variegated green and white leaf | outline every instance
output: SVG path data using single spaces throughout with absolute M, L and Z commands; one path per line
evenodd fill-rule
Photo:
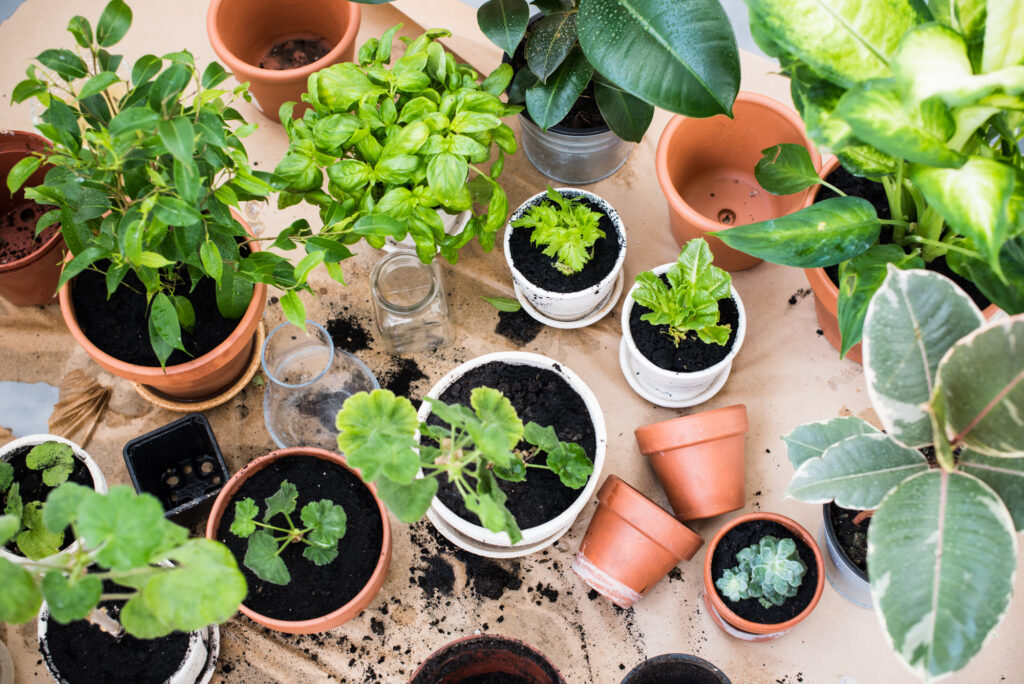
M 940 275 L 920 270 L 903 271 L 890 266 L 887 277 L 869 304 L 865 318 L 863 350 L 865 377 L 871 401 L 888 433 L 899 442 L 910 447 L 920 447 L 932 443 L 932 430 L 926 407 L 934 387 L 937 368 L 944 354 L 961 338 L 983 322 L 982 314 L 968 297 L 948 279 Z
M 1024 531 L 1024 458 L 1004 458 L 987 456 L 964 448 L 959 455 L 959 469 L 982 480 L 994 490 L 1007 507 L 1014 521 L 1017 531 Z
M 984 45 L 982 60 L 982 72 L 991 72 L 1005 67 L 1018 65 L 1024 62 L 1024 5 L 1018 0 L 989 0 L 985 3 L 987 12 Z
M 800 425 L 782 438 L 786 444 L 790 461 L 795 469 L 800 468 L 802 464 L 810 459 L 821 457 L 827 448 L 852 435 L 878 433 L 876 429 L 862 419 L 850 416 Z

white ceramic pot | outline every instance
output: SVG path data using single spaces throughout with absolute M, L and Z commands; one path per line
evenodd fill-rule
M 216 668 L 216 664 L 219 653 L 219 626 L 214 624 L 206 628 L 190 633 L 188 648 L 179 666 L 164 684 L 207 684 L 211 680 Z M 72 684 L 56 669 L 50 654 L 48 636 L 49 610 L 44 600 L 37 621 L 37 638 L 45 667 L 53 679 L 60 684 Z
M 26 446 L 34 446 L 49 441 L 59 442 L 71 446 L 75 457 L 84 463 L 92 477 L 94 490 L 102 494 L 107 493 L 108 487 L 104 476 L 96 462 L 91 458 L 87 452 L 75 443 L 62 437 L 45 434 L 35 434 L 16 439 L 0 448 L 0 461 L 7 461 L 16 450 Z M 18 554 L 13 554 L 0 546 L 0 557 L 17 562 L 24 560 L 24 557 Z M 77 546 L 77 542 L 62 551 L 73 551 Z
M 630 326 L 630 316 L 635 303 L 632 296 L 637 286 L 635 282 L 625 297 L 621 318 L 622 333 L 628 355 L 628 365 L 634 376 L 633 380 L 652 397 L 682 404 L 697 399 L 701 402 L 708 400 L 720 390 L 731 369 L 732 362 L 742 346 L 746 330 L 746 320 L 744 307 L 735 287 L 731 286 L 731 295 L 737 306 L 739 318 L 733 347 L 725 358 L 709 368 L 694 372 L 678 372 L 667 370 L 656 365 L 638 350 L 632 336 Z M 652 270 L 654 274 L 661 276 L 674 264 L 665 264 Z M 624 367 L 623 372 L 630 372 Z
M 614 208 L 605 200 L 596 194 L 576 188 L 556 188 L 558 192 L 572 199 L 585 197 L 609 217 L 615 228 L 620 250 L 614 268 L 598 284 L 576 292 L 565 293 L 548 291 L 532 283 L 516 267 L 511 256 L 510 243 L 513 230 L 512 223 L 523 217 L 530 208 L 548 199 L 545 192 L 538 193 L 519 206 L 507 223 L 504 235 L 504 254 L 515 284 L 534 308 L 545 317 L 558 321 L 575 321 L 586 317 L 607 303 L 615 288 L 616 281 L 622 270 L 626 253 L 626 234 L 624 225 Z
M 511 544 L 506 532 L 497 533 L 459 517 L 435 496 L 428 514 L 440 518 L 444 526 L 454 529 L 461 538 L 463 548 L 480 555 L 497 556 L 524 555 L 517 553 L 501 553 L 502 549 L 509 551 L 520 549 L 529 554 L 552 543 L 571 526 L 593 494 L 599 480 L 605 458 L 607 435 L 602 411 L 596 397 L 580 377 L 564 365 L 542 355 L 523 352 L 497 352 L 478 357 L 460 365 L 448 373 L 430 389 L 426 396 L 437 399 L 450 386 L 470 370 L 494 361 L 517 365 L 526 365 L 551 370 L 565 379 L 584 401 L 593 423 L 596 440 L 593 473 L 572 504 L 557 517 L 541 525 L 522 530 L 523 539 L 515 545 Z M 418 412 L 419 422 L 425 421 L 430 413 L 430 404 L 424 401 Z
M 457 214 L 452 214 L 442 209 L 438 208 L 436 211 L 441 218 L 444 225 L 444 230 L 447 235 L 454 235 L 461 232 L 472 215 L 469 209 Z M 416 247 L 415 242 L 411 236 L 407 236 L 400 241 L 397 241 L 390 237 L 386 239 L 384 250 L 390 252 L 401 250 L 415 251 Z

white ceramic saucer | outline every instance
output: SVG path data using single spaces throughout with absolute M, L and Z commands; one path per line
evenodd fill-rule
M 544 325 L 560 329 L 575 329 L 588 326 L 596 322 L 608 314 L 614 307 L 622 293 L 624 281 L 624 272 L 620 270 L 612 291 L 607 299 L 595 310 L 583 318 L 573 321 L 560 321 L 545 316 L 534 307 L 525 296 L 517 285 L 513 283 L 516 297 L 528 315 Z
M 730 374 L 732 365 L 716 379 L 709 388 L 700 394 L 686 399 L 674 399 L 669 395 L 654 389 L 645 384 L 633 368 L 631 364 L 626 342 L 624 336 L 620 342 L 620 349 L 619 358 L 621 371 L 631 387 L 638 395 L 656 405 L 667 408 L 684 408 L 698 405 L 710 399 L 722 389 Z

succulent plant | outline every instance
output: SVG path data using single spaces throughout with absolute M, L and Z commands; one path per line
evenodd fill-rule
M 763 607 L 780 606 L 789 598 L 796 595 L 806 572 L 806 566 L 797 554 L 796 543 L 791 539 L 766 535 L 755 544 L 746 547 L 736 554 L 737 567 L 726 569 L 716 583 L 716 587 L 732 602 L 750 598 L 757 598 Z

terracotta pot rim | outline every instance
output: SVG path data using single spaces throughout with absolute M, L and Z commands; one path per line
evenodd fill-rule
M 282 70 L 264 69 L 240 59 L 224 44 L 219 31 L 217 16 L 224 0 L 212 0 L 208 9 L 206 23 L 209 40 L 217 55 L 228 65 L 229 69 L 239 81 L 248 81 L 254 78 L 271 82 L 283 82 L 307 78 L 311 74 L 338 62 L 345 49 L 354 42 L 360 25 L 361 9 L 358 4 L 351 2 L 344 3 L 348 6 L 348 22 L 343 35 L 327 54 L 314 62 L 297 68 Z M 238 78 L 239 74 L 245 78 Z
M 26 267 L 45 256 L 63 237 L 62 232 L 59 228 L 50 239 L 40 245 L 29 254 L 15 261 L 0 265 L 0 274 L 16 271 Z M 33 132 L 12 129 L 0 131 L 0 153 L 6 153 L 9 147 L 16 151 L 19 146 L 16 141 L 19 136 L 23 136 L 30 146 L 30 141 L 39 141 L 44 149 L 50 145 L 49 140 Z M 13 205 L 8 205 L 9 209 L 13 209 Z
M 561 673 L 551 660 L 537 648 L 519 639 L 503 635 L 484 632 L 484 633 L 466 635 L 449 642 L 431 652 L 419 665 L 409 679 L 410 684 L 415 681 L 427 664 L 432 660 L 442 655 L 447 651 L 461 644 L 469 641 L 486 640 L 505 643 L 522 647 L 538 656 L 540 660 L 546 663 L 556 675 L 561 682 L 565 681 Z
M 800 524 L 788 517 L 780 514 L 765 512 L 756 512 L 741 515 L 730 521 L 717 532 L 707 547 L 703 571 L 705 593 L 714 608 L 725 621 L 740 630 L 754 634 L 764 634 L 788 631 L 811 614 L 822 596 L 825 578 L 823 557 L 812 535 Z M 817 580 L 814 594 L 808 605 L 798 614 L 792 618 L 780 623 L 764 624 L 747 620 L 739 616 L 730 609 L 718 593 L 712 577 L 712 559 L 718 544 L 727 533 L 739 525 L 756 520 L 763 520 L 775 522 L 785 527 L 807 545 L 814 555 L 817 572 Z
M 633 431 L 642 453 L 646 455 L 662 451 L 667 451 L 717 440 L 734 435 L 745 434 L 749 429 L 745 404 L 740 403 L 674 418 L 638 427 Z M 713 420 L 722 416 L 722 421 Z
M 389 566 L 392 539 L 389 519 L 386 508 L 378 496 L 374 484 L 363 481 L 360 471 L 348 465 L 344 457 L 337 453 L 314 447 L 291 447 L 272 451 L 251 461 L 229 478 L 214 501 L 208 518 L 205 535 L 207 539 L 217 541 L 217 530 L 221 519 L 233 495 L 249 477 L 279 459 L 294 456 L 309 456 L 333 462 L 356 475 L 374 498 L 383 524 L 381 548 L 376 567 L 364 587 L 351 599 L 341 606 L 317 618 L 293 621 L 270 618 L 252 610 L 243 603 L 239 607 L 239 611 L 257 623 L 279 631 L 290 633 L 303 633 L 325 631 L 348 621 L 342 620 L 332 626 L 331 622 L 337 620 L 346 612 L 357 608 L 356 613 L 362 610 L 380 590 Z
M 713 233 L 733 227 L 709 219 L 692 208 L 682 197 L 672 182 L 668 169 L 668 156 L 669 142 L 689 118 L 678 114 L 673 116 L 660 136 L 656 151 L 656 176 L 662 191 L 672 210 L 678 213 L 686 221 L 705 232 Z M 807 135 L 805 125 L 796 111 L 772 98 L 762 94 L 749 91 L 740 90 L 735 101 L 750 104 L 775 112 L 787 121 L 799 134 L 809 152 L 814 168 L 821 169 L 821 158 L 815 146 Z
M 597 498 L 599 505 L 605 506 L 655 544 L 667 550 L 681 562 L 686 556 L 681 550 L 694 543 L 698 543 L 698 548 L 704 544 L 704 539 L 680 520 L 662 507 L 616 475 L 609 474 L 599 490 Z M 631 505 L 629 509 L 613 505 L 607 501 L 613 493 L 621 492 L 620 496 L 626 496 Z M 657 517 L 658 523 L 657 529 L 651 529 L 650 522 L 637 515 L 635 507 L 641 507 L 645 513 L 649 512 Z

